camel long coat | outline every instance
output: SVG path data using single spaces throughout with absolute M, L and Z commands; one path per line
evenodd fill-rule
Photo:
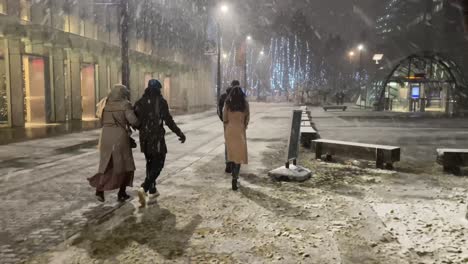
M 232 112 L 226 104 L 223 112 L 223 117 L 225 132 L 225 139 L 227 150 L 227 157 L 228 161 L 233 162 L 237 164 L 248 164 L 248 152 L 246 132 L 250 119 L 250 114 L 249 107 L 248 102 L 245 112 Z

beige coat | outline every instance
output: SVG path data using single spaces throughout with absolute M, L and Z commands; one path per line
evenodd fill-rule
M 249 106 L 247 102 L 247 107 L 245 112 L 232 112 L 226 104 L 223 112 L 223 117 L 225 132 L 225 139 L 227 150 L 227 157 L 228 161 L 233 162 L 237 164 L 248 164 L 248 153 L 246 132 L 250 119 L 250 115 Z
M 113 190 L 119 188 L 123 185 L 132 186 L 133 180 L 133 173 L 135 170 L 135 165 L 129 138 L 129 131 L 125 128 L 129 125 L 135 126 L 139 124 L 134 112 L 131 103 L 125 97 L 126 88 L 121 86 L 116 86 L 111 93 L 103 110 L 101 122 L 103 126 L 101 133 L 99 146 L 100 156 L 100 161 L 98 173 L 93 177 L 88 179 L 91 185 L 103 191 Z

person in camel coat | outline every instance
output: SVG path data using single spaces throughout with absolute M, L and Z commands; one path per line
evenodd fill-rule
M 231 91 L 225 103 L 223 114 L 223 119 L 225 130 L 225 139 L 227 151 L 227 160 L 233 164 L 232 169 L 232 188 L 234 191 L 238 190 L 238 181 L 240 170 L 242 164 L 248 164 L 248 153 L 246 132 L 250 119 L 249 105 L 247 101 L 244 93 L 240 87 L 234 87 Z

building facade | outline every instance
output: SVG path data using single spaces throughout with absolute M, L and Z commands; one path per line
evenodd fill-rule
M 108 93 L 113 84 L 121 82 L 120 38 L 121 32 L 121 8 L 120 1 L 102 0 L 0 0 L 0 126 L 24 126 L 30 124 L 39 124 L 94 119 L 96 103 Z M 207 14 L 204 8 L 204 1 L 176 0 L 128 0 L 130 17 L 128 37 L 130 46 L 130 86 L 132 102 L 141 96 L 149 79 L 154 78 L 160 79 L 164 85 L 164 94 L 172 109 L 183 111 L 201 109 L 214 105 L 212 64 L 209 57 L 204 56 L 203 51 L 206 36 L 205 29 Z

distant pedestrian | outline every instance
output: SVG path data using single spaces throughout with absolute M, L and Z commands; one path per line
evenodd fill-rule
M 132 141 L 129 136 L 131 132 L 129 126 L 137 126 L 139 122 L 134 112 L 130 100 L 130 95 L 129 91 L 125 86 L 118 84 L 112 90 L 108 96 L 106 101 L 101 102 L 100 119 L 102 126 L 103 126 L 99 142 L 100 160 L 98 173 L 94 176 L 88 179 L 90 185 L 96 189 L 96 196 L 99 201 L 105 202 L 104 192 L 119 189 L 118 196 L 118 201 L 122 202 L 127 200 L 131 197 L 126 193 L 126 187 L 133 185 L 135 166 L 131 146 Z
M 185 143 L 186 139 L 184 134 L 175 123 L 169 111 L 169 107 L 167 102 L 163 97 L 161 92 L 162 86 L 158 80 L 153 79 L 148 82 L 148 86 L 143 96 L 135 105 L 135 112 L 141 124 L 139 128 L 140 134 L 140 147 L 145 156 L 146 162 L 146 177 L 138 193 L 142 208 L 146 206 L 146 202 L 147 192 L 152 197 L 158 197 L 159 193 L 156 187 L 156 182 L 164 166 L 167 152 L 167 148 L 165 140 L 165 134 L 164 123 L 178 136 L 181 143 Z
M 346 94 L 342 91 L 340 91 L 339 94 L 339 98 L 340 102 L 339 103 L 340 105 L 344 105 L 345 95 Z
M 335 99 L 336 105 L 339 105 L 340 103 L 340 97 L 339 92 L 336 92 L 335 95 Z
M 340 91 L 335 94 L 336 104 L 339 105 L 343 105 L 344 103 L 344 101 L 345 95 L 343 91 Z
M 218 104 L 218 115 L 221 121 L 223 121 L 223 111 L 225 104 L 225 102 L 229 95 L 230 91 L 232 91 L 233 87 L 238 87 L 240 86 L 240 82 L 235 80 L 231 83 L 231 86 L 226 89 L 226 92 L 221 95 Z M 225 172 L 228 173 L 232 173 L 232 166 L 233 164 L 227 160 L 227 156 L 226 145 L 225 148 L 225 165 L 226 163 Z
M 246 99 L 246 96 L 240 87 L 234 87 L 227 98 L 224 108 L 223 115 L 223 120 L 225 128 L 225 140 L 227 148 L 227 160 L 233 163 L 232 172 L 232 190 L 236 191 L 238 188 L 237 183 L 240 172 L 241 164 L 248 164 L 248 156 L 246 132 L 250 119 L 249 105 Z

